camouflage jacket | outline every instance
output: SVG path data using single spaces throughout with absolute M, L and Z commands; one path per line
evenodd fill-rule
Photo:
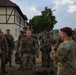
M 4 34 L 4 36 L 5 36 L 7 40 L 8 48 L 11 47 L 13 50 L 14 46 L 14 39 L 12 35 L 11 34 L 9 35 Z
M 43 36 L 44 38 L 45 34 L 43 31 L 42 34 L 41 32 L 38 36 L 38 39 L 41 40 Z
M 8 50 L 7 42 L 6 38 L 2 35 L 1 37 L 0 35 L 0 53 L 7 52 Z
M 18 50 L 20 45 L 21 39 L 25 37 L 25 35 L 24 34 L 20 34 L 18 38 L 17 45 L 17 50 Z
M 75 74 L 76 70 L 76 44 L 72 39 L 68 39 L 68 40 L 60 44 L 58 48 L 57 52 L 53 51 L 51 53 L 51 57 L 55 62 L 57 65 L 58 70 L 58 74 L 61 73 L 63 73 L 59 75 L 67 75 L 65 74 L 69 75 L 75 75 L 76 73 Z M 69 73 L 70 73 L 71 74 L 69 74 Z
M 56 50 L 62 42 L 60 36 L 59 35 L 55 35 L 53 38 L 56 42 Z
M 52 43 L 53 39 L 51 35 L 48 39 L 45 35 L 41 40 L 40 45 L 41 46 L 40 49 L 42 50 L 46 47 L 50 47 L 50 50 L 51 48 Z
M 21 41 L 20 46 L 19 53 L 28 53 L 28 52 L 36 54 L 37 50 L 37 43 L 36 38 L 35 40 L 32 36 L 30 39 L 27 39 L 27 37 L 24 37 Z

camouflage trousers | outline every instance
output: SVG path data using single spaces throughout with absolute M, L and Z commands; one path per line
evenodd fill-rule
M 13 52 L 12 53 L 13 48 L 12 47 L 8 47 L 8 51 L 9 49 L 8 54 L 8 62 L 12 62 L 12 58 Z
M 1 55 L 0 53 L 1 63 L 1 69 L 4 70 L 5 70 L 5 61 L 6 63 L 5 57 L 5 53 L 4 51 Z
M 42 64 L 45 68 L 46 67 L 50 66 L 50 58 L 49 54 L 45 53 L 47 52 L 42 52 Z
M 63 68 L 65 67 L 58 67 L 57 74 L 58 75 L 76 75 L 76 72 L 72 72 L 72 71 L 68 69 L 68 67 Z
M 34 60 L 34 55 L 31 53 L 27 53 L 23 54 L 23 56 L 21 60 L 22 60 L 22 68 L 26 70 L 27 69 L 32 69 L 34 65 L 33 58 Z

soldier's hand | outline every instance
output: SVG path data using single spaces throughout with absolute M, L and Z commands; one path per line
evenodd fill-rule
M 8 54 L 8 52 L 6 52 L 6 57 Z
M 55 50 L 56 46 L 57 45 L 52 44 L 54 45 L 51 45 L 51 50 Z
M 37 58 L 37 56 L 38 55 L 34 54 L 34 57 Z
M 23 57 L 22 56 L 22 54 L 19 54 L 19 58 Z

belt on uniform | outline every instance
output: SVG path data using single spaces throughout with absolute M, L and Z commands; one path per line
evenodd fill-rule
M 24 51 L 26 52 L 22 52 L 25 53 L 35 53 L 32 51 Z

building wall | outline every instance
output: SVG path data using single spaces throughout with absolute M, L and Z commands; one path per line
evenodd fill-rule
M 14 39 L 15 42 L 17 40 L 20 33 L 20 29 L 18 25 L 12 24 L 9 25 L 5 24 L 7 25 L 3 24 L 1 25 L 0 23 L 0 28 L 3 32 L 5 34 L 6 33 L 6 29 L 10 29 L 10 33 L 13 35 Z
M 25 20 L 24 20 L 16 9 L 12 7 L 6 7 L 8 8 L 4 7 L 0 7 L 0 30 L 1 28 L 4 33 L 6 32 L 6 29 L 10 29 L 11 31 L 12 36 L 13 35 L 15 42 L 17 40 L 20 33 L 20 30 L 23 29 L 21 28 L 25 26 Z
M 23 27 L 24 25 L 25 27 L 25 21 L 20 15 L 16 9 L 15 10 L 15 23 Z
M 6 15 L 5 17 L 6 13 L 6 9 L 1 7 L 0 8 L 0 23 L 6 23 Z
M 0 11 L 1 9 L 0 14 L 0 23 L 14 23 L 14 11 L 13 7 L 9 8 L 10 7 L 0 7 Z

